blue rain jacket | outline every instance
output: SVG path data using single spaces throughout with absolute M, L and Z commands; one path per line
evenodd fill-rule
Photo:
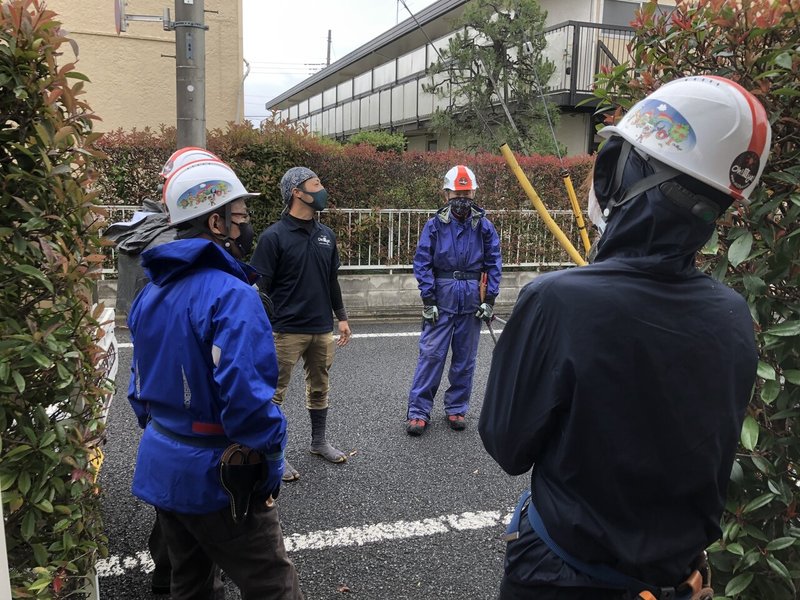
M 440 209 L 435 216 L 427 221 L 420 236 L 413 265 L 421 296 L 426 304 L 436 304 L 441 311 L 457 314 L 475 313 L 480 303 L 479 280 L 466 280 L 437 278 L 435 273 L 457 271 L 486 272 L 488 276 L 486 295 L 495 298 L 499 292 L 502 264 L 499 238 L 493 225 L 485 216 L 485 211 L 473 205 L 471 217 L 462 222 L 450 216 L 450 206 Z
M 720 535 L 720 519 L 742 423 L 756 375 L 757 356 L 752 321 L 746 302 L 738 293 L 695 269 L 695 255 L 715 230 L 665 198 L 656 187 L 611 213 L 594 264 L 542 275 L 523 289 L 494 352 L 478 429 L 486 449 L 507 473 L 518 476 L 531 469 L 532 498 L 552 539 L 566 551 L 584 562 L 598 562 L 653 585 L 672 586 L 681 582 L 691 561 Z M 522 540 L 508 545 L 507 566 L 515 580 L 527 583 L 576 584 L 559 559 L 542 562 L 541 547 L 527 552 Z M 636 156 L 626 165 L 625 182 L 635 182 L 649 171 Z
M 253 269 L 237 261 L 212 241 L 187 238 L 162 245 L 142 253 L 142 264 L 151 281 L 135 299 L 128 320 L 134 348 L 128 398 L 144 431 L 140 444 L 132 487 L 135 496 L 157 507 L 179 513 L 198 514 L 217 511 L 230 505 L 219 478 L 219 461 L 226 441 L 237 442 L 261 452 L 267 459 L 268 477 L 261 492 L 264 498 L 279 487 L 283 466 L 283 451 L 286 441 L 286 420 L 272 400 L 277 382 L 278 367 L 270 325 L 257 292 L 249 282 Z M 175 435 L 209 439 L 210 434 L 223 441 L 222 447 L 196 447 L 155 431 L 151 419 Z

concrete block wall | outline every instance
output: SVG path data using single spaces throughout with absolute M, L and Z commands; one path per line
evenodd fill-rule
M 367 274 L 350 275 L 340 272 L 339 278 L 342 289 L 344 302 L 349 314 L 356 318 L 363 317 L 418 317 L 421 309 L 421 302 L 416 280 L 411 273 L 391 274 Z M 504 272 L 500 292 L 496 302 L 496 308 L 501 315 L 508 315 L 516 300 L 520 290 L 536 276 L 538 272 Z
M 411 273 L 387 274 L 351 274 L 340 272 L 339 277 L 345 305 L 351 318 L 358 319 L 382 318 L 387 319 L 414 319 L 419 317 L 422 308 L 416 281 Z M 538 273 L 534 271 L 503 272 L 500 294 L 496 302 L 496 310 L 499 316 L 508 317 L 522 287 L 534 279 Z M 112 280 L 99 281 L 98 294 L 100 299 L 106 301 L 108 306 L 116 305 L 118 318 L 124 318 L 127 307 L 119 304 L 116 297 L 117 282 Z

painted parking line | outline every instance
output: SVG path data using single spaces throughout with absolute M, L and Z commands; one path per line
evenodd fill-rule
M 359 338 L 363 339 L 370 338 L 385 338 L 408 337 L 419 337 L 420 332 L 416 331 L 417 332 L 395 332 L 373 333 L 357 333 L 352 335 L 351 338 Z M 117 343 L 117 347 L 121 349 L 128 348 L 132 348 L 132 343 L 129 342 Z M 494 329 L 495 336 L 501 334 L 504 329 Z M 489 331 L 485 329 L 481 331 L 481 335 L 489 335 Z M 338 338 L 338 335 L 333 337 Z
M 399 521 L 317 531 L 304 534 L 290 534 L 284 536 L 284 542 L 288 552 L 341 548 L 386 542 L 397 540 L 476 530 L 507 525 L 510 520 L 513 509 L 503 511 L 480 511 L 446 515 L 414 521 Z M 129 572 L 138 571 L 150 574 L 154 569 L 154 563 L 148 551 L 141 551 L 132 556 L 110 556 L 95 563 L 98 577 L 111 577 L 124 575 Z

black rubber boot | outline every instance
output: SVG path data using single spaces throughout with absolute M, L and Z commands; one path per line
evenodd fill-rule
M 326 424 L 328 409 L 310 409 L 309 412 L 312 429 L 312 440 L 310 450 L 312 454 L 318 455 L 333 463 L 339 463 L 346 462 L 347 458 L 345 454 L 328 443 L 325 436 Z

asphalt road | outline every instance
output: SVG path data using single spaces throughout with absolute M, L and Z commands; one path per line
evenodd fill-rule
M 502 572 L 504 545 L 500 538 L 515 500 L 528 483 L 527 476 L 511 477 L 503 473 L 483 449 L 476 429 L 493 345 L 488 333 L 481 336 L 471 407 L 465 432 L 448 429 L 440 399 L 446 386 L 446 371 L 427 433 L 416 439 L 404 433 L 407 396 L 418 353 L 418 323 L 353 323 L 354 338 L 346 348 L 338 349 L 332 371 L 328 439 L 351 456 L 345 465 L 333 465 L 309 453 L 310 425 L 303 397 L 302 367 L 297 365 L 284 407 L 289 423 L 288 459 L 301 474 L 301 480 L 283 486 L 278 502 L 287 549 L 298 571 L 307 600 L 359 598 L 365 600 L 406 599 L 495 599 Z M 155 511 L 130 495 L 130 484 L 140 432 L 125 396 L 131 356 L 126 329 L 116 329 L 121 348 L 117 392 L 110 410 L 108 436 L 100 481 L 104 490 L 103 509 L 110 556 L 98 564 L 101 598 L 117 600 L 160 598 L 149 593 L 151 563 L 146 543 Z M 239 598 L 234 585 L 227 583 L 228 599 Z

